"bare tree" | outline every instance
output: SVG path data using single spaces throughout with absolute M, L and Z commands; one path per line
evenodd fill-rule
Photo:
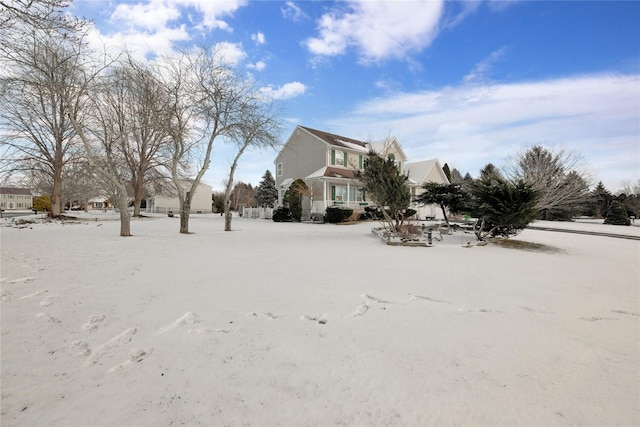
M 172 79 L 168 86 L 172 95 L 170 130 L 172 146 L 171 170 L 180 203 L 180 233 L 189 233 L 188 225 L 192 199 L 204 173 L 208 170 L 214 143 L 217 139 L 227 137 L 233 139 L 241 135 L 240 128 L 245 121 L 244 115 L 251 111 L 256 99 L 250 85 L 238 75 L 225 59 L 219 50 L 209 48 L 183 54 L 179 61 L 173 61 L 168 68 Z M 194 165 L 195 176 L 187 187 L 183 189 L 184 177 L 179 175 L 179 165 L 184 165 L 186 158 Z
M 589 181 L 587 175 L 581 168 L 582 158 L 579 154 L 566 152 L 561 150 L 554 154 L 541 146 L 535 146 L 513 157 L 506 173 L 513 182 L 521 180 L 532 186 L 539 196 L 536 207 L 543 217 L 554 215 L 566 215 L 572 212 L 588 198 Z
M 265 103 L 258 97 L 254 96 L 254 100 L 246 104 L 246 111 L 243 115 L 243 123 L 238 127 L 236 132 L 232 139 L 236 144 L 237 150 L 230 168 L 229 174 L 226 180 L 225 199 L 225 231 L 231 231 L 231 224 L 232 216 L 230 207 L 231 201 L 231 195 L 234 176 L 239 160 L 245 151 L 249 148 L 262 148 L 269 147 L 273 148 L 279 146 L 280 125 L 278 121 L 278 114 L 273 110 L 273 106 L 269 103 Z
M 109 59 L 105 52 L 100 58 L 96 52 L 89 51 L 84 44 L 75 39 L 68 43 L 68 51 L 65 57 L 65 65 L 76 77 L 72 85 L 63 84 L 57 85 L 57 93 L 62 99 L 72 126 L 78 138 L 82 142 L 87 161 L 96 173 L 98 178 L 103 181 L 112 201 L 120 213 L 120 236 L 131 236 L 130 215 L 128 208 L 129 193 L 128 179 L 129 175 L 122 149 L 122 139 L 127 137 L 129 130 L 129 121 L 125 114 L 123 93 L 117 83 L 117 73 L 110 72 L 116 60 Z
M 74 32 L 84 25 L 84 21 L 65 14 L 65 9 L 72 4 L 72 0 L 0 0 L 0 31 L 3 37 L 0 37 L 6 44 L 10 44 L 11 40 L 19 40 L 19 38 L 11 38 L 18 35 L 16 33 L 25 28 L 53 30 L 61 34 Z
M 166 123 L 169 121 L 170 115 L 167 107 L 169 103 L 168 94 L 149 66 L 128 56 L 123 63 L 114 69 L 111 83 L 112 89 L 117 88 L 118 94 L 117 103 L 112 106 L 118 110 L 117 114 L 118 120 L 121 125 L 119 141 L 119 149 L 129 173 L 128 179 L 132 192 L 133 198 L 134 216 L 140 216 L 140 207 L 145 191 L 154 181 L 163 179 L 159 166 L 160 154 L 169 141 Z
M 53 31 L 34 29 L 21 32 L 23 40 L 9 49 L 3 49 L 0 59 L 5 71 L 1 78 L 0 115 L 6 135 L 0 143 L 3 147 L 2 174 L 7 175 L 16 175 L 33 180 L 45 176 L 50 180 L 52 215 L 56 216 L 61 213 L 63 177 L 67 167 L 83 158 L 83 148 L 77 137 L 69 116 L 69 111 L 65 100 L 77 104 L 83 95 L 78 89 L 80 75 L 75 68 L 76 48 L 81 45 Z

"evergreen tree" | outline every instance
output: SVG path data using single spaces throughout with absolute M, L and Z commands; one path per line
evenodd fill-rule
M 462 211 L 468 203 L 468 195 L 463 190 L 461 185 L 451 184 L 427 183 L 423 187 L 426 191 L 415 199 L 416 201 L 427 204 L 435 204 L 439 205 L 442 211 L 445 220 L 448 226 L 449 224 L 446 210 L 447 206 L 452 213 L 457 213 Z
M 398 231 L 400 224 L 403 219 L 403 212 L 409 207 L 411 197 L 409 188 L 407 184 L 408 176 L 401 173 L 397 167 L 393 158 L 389 158 L 385 159 L 373 151 L 370 151 L 367 156 L 364 162 L 364 169 L 356 171 L 356 177 L 361 181 L 366 192 L 375 203 L 382 208 L 382 212 L 393 231 Z
M 475 232 L 478 240 L 482 240 L 489 235 L 495 236 L 500 235 L 507 237 L 511 234 L 515 234 L 536 218 L 537 214 L 536 204 L 538 195 L 531 185 L 521 180 L 514 182 L 506 180 L 495 166 L 489 164 L 481 172 L 480 178 L 475 181 L 472 186 L 473 204 L 473 213 L 479 220 Z
M 284 200 L 285 206 L 288 206 L 290 210 L 293 221 L 301 221 L 302 215 L 302 204 L 303 194 L 305 194 L 308 188 L 306 184 L 303 179 L 297 178 L 286 191 L 284 196 Z
M 256 198 L 256 203 L 260 206 L 264 206 L 273 207 L 278 197 L 278 192 L 276 187 L 275 180 L 273 176 L 269 170 L 266 171 L 262 178 L 256 191 L 255 200 Z
M 606 188 L 601 181 L 600 181 L 595 188 L 590 194 L 588 200 L 588 204 L 589 208 L 587 212 L 588 215 L 591 215 L 597 218 L 603 218 L 605 214 L 608 210 L 609 206 L 613 200 L 613 196 Z
M 611 203 L 607 212 L 606 217 L 604 223 L 614 225 L 627 225 L 627 226 L 631 224 L 629 217 L 625 208 L 624 204 L 617 200 L 611 201 Z
M 450 169 L 447 163 L 445 163 L 442 169 L 449 182 L 453 181 L 452 180 L 452 174 Z

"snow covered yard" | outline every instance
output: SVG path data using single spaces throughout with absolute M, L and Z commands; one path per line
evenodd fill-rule
M 375 222 L 348 226 L 297 224 L 234 218 L 232 232 L 223 232 L 223 217 L 193 216 L 189 225 L 193 235 L 179 235 L 178 219 L 162 217 L 132 220 L 132 238 L 118 237 L 118 221 L 86 221 L 68 224 L 37 224 L 25 229 L 0 227 L 2 259 L 1 369 L 2 389 L 1 420 L 3 425 L 123 425 L 640 425 L 640 244 L 635 240 L 531 230 L 525 230 L 517 239 L 553 247 L 553 251 L 529 251 L 492 246 L 461 248 L 462 235 L 450 236 L 428 248 L 386 246 L 370 234 Z

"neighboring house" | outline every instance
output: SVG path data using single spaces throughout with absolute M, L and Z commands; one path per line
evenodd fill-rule
M 148 213 L 167 213 L 170 211 L 177 214 L 180 210 L 179 200 L 176 194 L 157 194 L 145 198 L 146 206 L 145 211 Z M 200 182 L 192 199 L 190 213 L 212 213 L 212 195 L 213 191 L 211 186 L 204 183 Z M 191 183 L 185 183 L 185 190 L 190 187 Z
M 31 209 L 33 205 L 33 196 L 30 189 L 14 187 L 0 187 L 0 209 L 5 210 L 20 210 Z
M 87 203 L 87 209 L 90 210 L 102 210 L 111 209 L 112 205 L 109 198 L 104 196 L 100 197 L 98 197 L 90 199 Z
M 274 161 L 276 168 L 275 180 L 278 191 L 278 205 L 282 205 L 284 194 L 294 180 L 302 178 L 310 189 L 310 196 L 303 199 L 303 219 L 323 214 L 328 206 L 342 206 L 352 208 L 357 211 L 362 211 L 373 202 L 368 200 L 360 182 L 355 177 L 355 173 L 363 168 L 365 159 L 369 151 L 373 150 L 385 157 L 394 159 L 400 171 L 404 172 L 405 155 L 399 143 L 394 138 L 371 144 L 366 142 L 301 126 L 297 126 Z
M 409 178 L 409 183 L 412 200 L 424 193 L 423 185 L 429 182 L 433 182 L 441 184 L 450 184 L 446 176 L 439 161 L 435 159 L 408 163 L 404 166 Z M 442 212 L 439 206 L 433 204 L 427 205 L 420 204 L 413 202 L 411 207 L 417 211 L 416 215 L 418 219 L 434 218 L 438 218 L 442 219 Z

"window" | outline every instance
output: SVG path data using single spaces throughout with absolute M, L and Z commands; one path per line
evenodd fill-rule
M 359 155 L 359 169 L 363 169 L 363 155 Z
M 332 150 L 331 153 L 332 158 L 331 159 L 331 164 L 334 165 L 347 166 L 347 157 L 345 153 L 341 151 L 337 150 Z
M 278 163 L 277 166 L 277 176 L 282 176 L 283 174 L 283 163 Z
M 365 201 L 364 194 L 364 190 L 359 188 L 351 187 L 350 190 L 350 195 L 349 200 L 352 201 L 361 202 Z
M 347 201 L 347 187 L 345 186 L 332 186 L 331 189 L 332 195 L 331 199 L 335 202 L 341 203 Z

